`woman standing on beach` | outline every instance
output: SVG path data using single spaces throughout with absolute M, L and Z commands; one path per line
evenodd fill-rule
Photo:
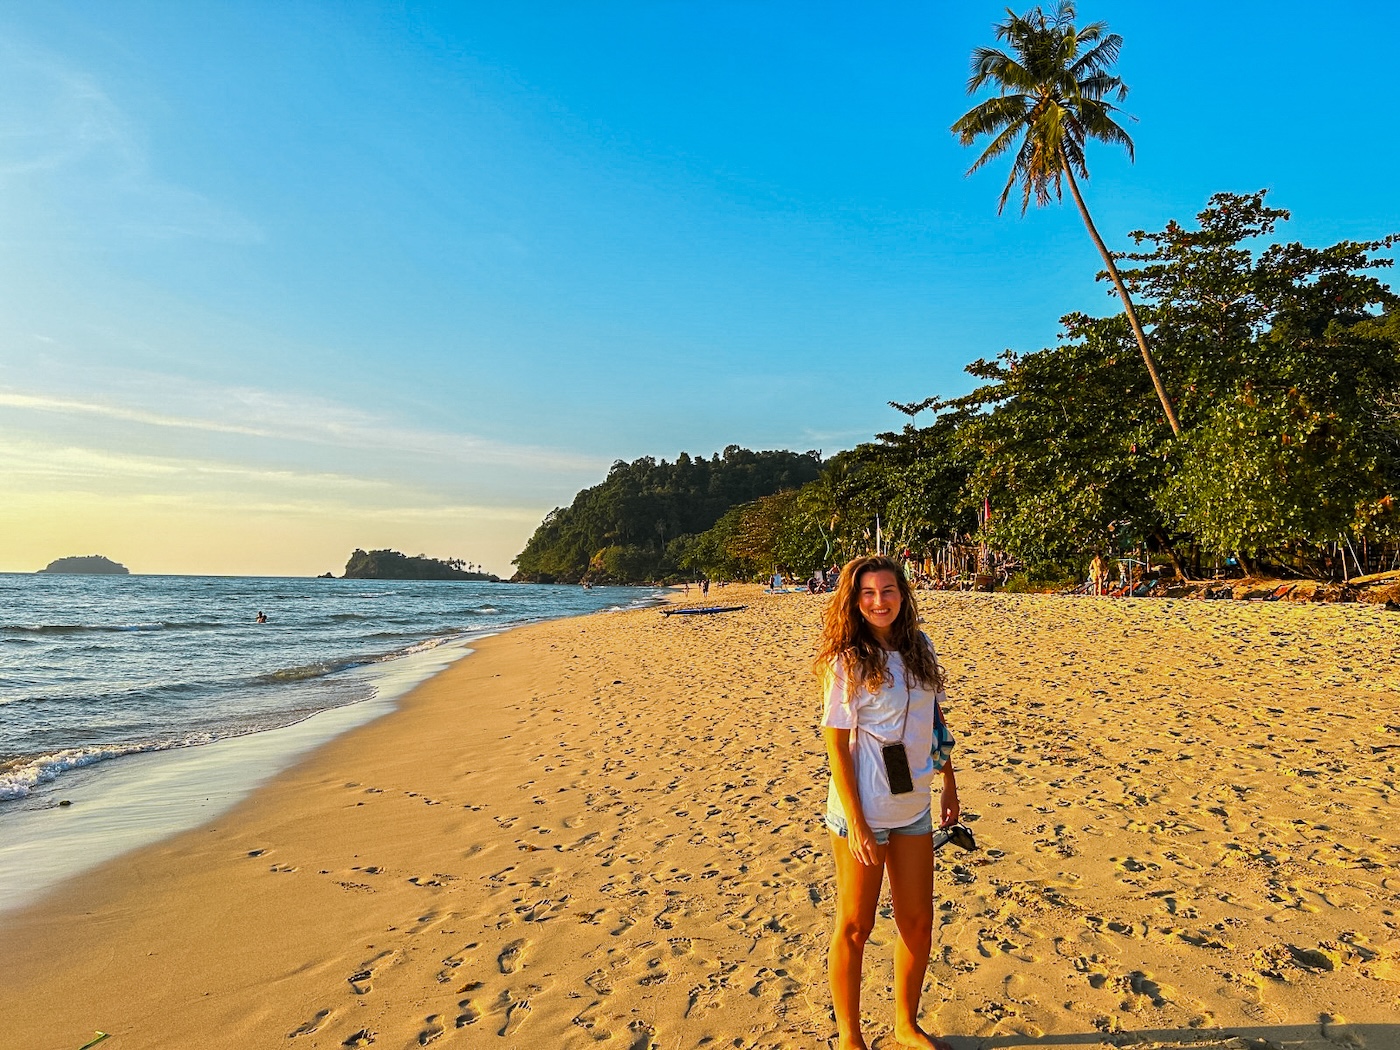
M 844 566 L 829 604 L 816 666 L 824 687 L 822 729 L 831 769 L 826 818 L 831 833 L 837 878 L 837 912 L 829 952 L 829 977 L 841 1050 L 865 1050 L 860 1021 L 860 992 L 864 947 L 873 927 L 884 874 L 888 872 L 898 937 L 895 949 L 895 1039 L 902 1045 L 930 1048 L 940 1045 L 918 1026 L 919 1003 L 932 942 L 934 858 L 930 790 L 937 775 L 942 774 L 940 816 L 943 825 L 957 822 L 961 810 L 950 755 L 953 741 L 941 719 L 942 676 L 931 643 L 919 628 L 913 592 L 898 565 L 887 557 L 861 557 Z

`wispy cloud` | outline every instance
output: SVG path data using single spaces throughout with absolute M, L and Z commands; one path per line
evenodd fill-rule
M 0 440 L 0 455 L 5 461 L 0 483 L 8 479 L 45 480 L 62 483 L 79 483 L 96 479 L 121 480 L 153 479 L 164 482 L 176 479 L 208 481 L 217 484 L 248 482 L 261 486 L 325 489 L 329 487 L 352 492 L 390 491 L 396 487 L 390 482 L 327 472 L 305 472 L 281 469 L 268 469 L 197 459 L 145 455 L 31 441 Z
M 93 75 L 65 64 L 59 57 L 10 41 L 0 42 L 0 184 L 13 199 L 28 193 L 35 201 L 62 202 L 61 213 L 69 215 L 69 231 L 90 234 L 108 231 L 154 239 L 193 238 L 242 243 L 260 242 L 265 236 L 257 224 L 196 190 L 161 177 L 153 167 L 138 123 L 120 108 Z
M 35 173 L 48 174 L 72 165 L 96 152 L 121 159 L 121 166 L 129 169 L 138 162 L 132 151 L 130 130 L 116 106 L 99 88 L 94 78 L 10 43 L 0 44 L 0 83 L 5 101 L 0 104 L 0 177 L 10 178 Z
M 335 473 L 261 469 L 192 458 L 141 455 L 31 441 L 0 440 L 0 489 L 6 503 L 51 499 L 54 493 L 77 492 L 166 507 L 196 507 L 205 512 L 222 508 L 234 513 L 353 514 L 357 520 L 404 522 L 496 522 L 530 525 L 539 521 L 544 508 L 439 501 L 440 493 L 394 482 Z
M 0 406 L 67 415 L 88 415 L 153 426 L 193 429 L 222 433 L 262 436 L 270 436 L 265 430 L 255 427 L 221 423 L 211 420 L 187 418 L 125 406 L 43 395 L 26 394 L 10 390 L 0 390 Z
M 212 388 L 165 379 L 158 385 L 175 391 L 168 399 L 194 408 L 191 415 L 157 411 L 143 406 L 0 389 L 0 407 L 60 415 L 98 417 L 141 426 L 245 436 L 256 438 L 407 455 L 479 465 L 497 465 L 558 471 L 605 471 L 610 461 L 562 450 L 499 442 L 467 434 L 410 427 L 324 399 L 287 397 L 251 388 Z
M 870 439 L 870 432 L 867 428 L 861 427 L 832 430 L 818 430 L 803 427 L 800 431 L 800 443 L 809 445 L 827 443 L 847 444 Z M 896 430 L 903 424 L 891 423 L 889 429 Z

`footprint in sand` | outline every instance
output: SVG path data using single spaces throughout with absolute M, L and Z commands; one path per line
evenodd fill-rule
M 461 1028 L 475 1023 L 481 1017 L 481 1012 L 475 1006 L 469 997 L 458 1001 L 458 1008 L 460 1012 L 455 1021 L 455 1027 Z
M 1354 1048 L 1363 1048 L 1365 1044 L 1359 1036 L 1348 1027 L 1349 1023 L 1346 1017 L 1339 1014 L 1321 1013 L 1319 1017 L 1320 1034 L 1329 1041 L 1340 1046 Z
M 1147 998 L 1154 1007 L 1161 1008 L 1169 1000 L 1164 989 L 1158 983 L 1151 979 L 1151 975 L 1142 971 L 1135 970 L 1116 979 L 1114 983 L 1119 991 L 1132 996 L 1141 996 Z M 1125 1004 L 1125 1008 L 1131 1009 L 1132 1003 Z
M 425 1028 L 418 1034 L 418 1042 L 420 1046 L 427 1045 L 444 1034 L 444 1027 L 439 1023 L 439 1015 L 429 1015 L 425 1020 Z
M 512 1000 L 509 991 L 503 993 L 503 998 L 506 1004 L 505 1015 L 505 1022 L 499 1030 L 498 1035 L 503 1037 L 514 1034 L 524 1022 L 531 1008 L 529 999 Z
M 612 1033 L 604 1028 L 597 1027 L 599 1019 L 594 1011 L 600 1002 L 594 1002 L 574 1016 L 571 1020 L 572 1024 L 589 1032 L 595 1041 L 604 1041 L 610 1039 Z
M 613 989 L 605 971 L 599 969 L 594 971 L 584 978 L 584 983 L 600 996 L 606 996 L 612 993 Z
M 525 942 L 522 938 L 508 943 L 498 957 L 498 965 L 501 973 L 508 975 L 514 973 L 518 969 Z
M 361 965 L 361 968 L 347 979 L 356 995 L 365 995 L 373 988 L 371 982 L 374 975 L 374 967 L 382 960 L 393 955 L 393 951 L 385 951 L 380 953 Z
M 288 1038 L 294 1038 L 313 1033 L 318 1030 L 322 1023 L 330 1014 L 330 1009 L 324 1009 L 317 1012 L 312 1018 L 288 1033 Z
M 1108 960 L 1101 959 L 1099 955 L 1095 954 L 1090 956 L 1080 956 L 1075 962 L 1075 969 L 1081 973 L 1085 974 L 1090 986 L 1095 989 L 1101 989 L 1107 984 L 1109 977 L 1109 971 L 1106 964 Z
M 361 1029 L 353 1033 L 344 1040 L 341 1045 L 345 1047 L 362 1047 L 370 1045 L 375 1042 L 376 1037 L 376 1033 L 372 1032 L 367 1029 Z
M 346 980 L 350 983 L 355 994 L 360 995 L 366 994 L 372 990 L 371 980 L 373 976 L 372 970 L 368 969 L 364 969 L 353 974 Z
M 448 983 L 453 977 L 452 971 L 461 966 L 466 959 L 469 952 L 477 947 L 477 942 L 471 942 L 463 947 L 456 953 L 445 956 L 442 961 L 445 968 L 436 975 L 436 980 L 440 983 Z

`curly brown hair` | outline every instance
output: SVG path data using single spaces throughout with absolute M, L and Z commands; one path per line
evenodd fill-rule
M 901 567 L 892 559 L 885 556 L 865 556 L 852 559 L 842 568 L 835 590 L 828 604 L 814 670 L 821 677 L 840 660 L 849 682 L 862 684 L 872 693 L 894 682 L 888 669 L 887 652 L 878 642 L 870 626 L 860 612 L 859 597 L 861 578 L 870 572 L 887 571 L 893 574 L 901 595 L 901 609 L 890 629 L 890 639 L 903 661 L 911 682 L 923 688 L 938 691 L 943 689 L 943 676 L 930 643 L 920 628 L 915 595 Z

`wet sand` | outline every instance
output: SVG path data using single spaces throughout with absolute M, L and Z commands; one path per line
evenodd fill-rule
M 419 1046 L 822 1047 L 834 1032 L 823 968 L 833 886 L 827 836 L 818 819 L 826 788 L 815 685 L 807 670 L 823 599 L 731 588 L 711 592 L 710 603 L 749 602 L 747 611 L 710 617 L 663 617 L 651 610 L 558 621 L 500 635 L 408 696 L 397 712 L 333 741 L 212 824 L 108 863 L 26 910 L 0 917 L 0 1046 L 74 1050 L 99 1030 L 113 1033 L 103 1048 Z M 957 1047 L 1044 1045 L 1400 1047 L 1400 823 L 1394 796 L 1400 741 L 1400 616 L 1372 607 L 941 594 L 923 597 L 926 626 L 946 663 L 963 807 L 983 850 L 939 855 L 937 928 L 923 1023 Z M 872 1048 L 891 1048 L 891 924 L 884 908 L 869 951 L 865 1009 Z

